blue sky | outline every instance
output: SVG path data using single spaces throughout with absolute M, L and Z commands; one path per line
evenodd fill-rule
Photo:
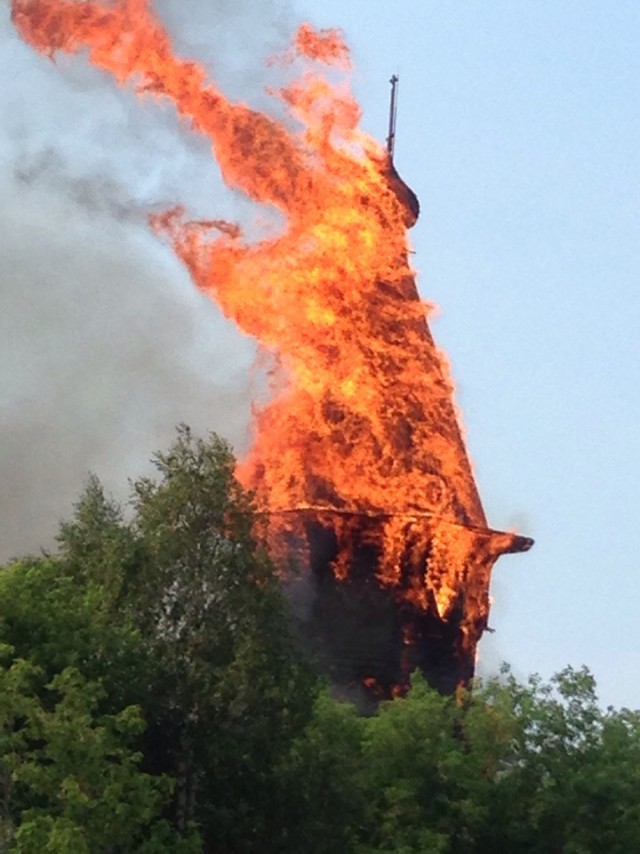
M 342 27 L 355 53 L 357 93 L 364 107 L 366 128 L 382 139 L 385 135 L 389 76 L 398 70 L 401 79 L 396 160 L 399 171 L 421 199 L 422 216 L 412 235 L 421 294 L 441 307 L 431 329 L 450 359 L 479 486 L 491 525 L 517 528 L 537 540 L 530 554 L 501 558 L 494 573 L 492 625 L 496 632 L 481 645 L 481 662 L 488 670 L 506 658 L 521 676 L 537 670 L 545 676 L 569 663 L 589 665 L 596 675 L 602 702 L 640 707 L 640 586 L 637 541 L 640 525 L 640 202 L 640 6 L 634 2 L 522 2 L 371 2 L 326 0 L 321 5 L 297 0 L 299 11 L 321 25 Z
M 262 57 L 281 46 L 300 20 L 343 28 L 355 54 L 355 86 L 368 131 L 385 139 L 390 75 L 401 73 L 396 163 L 421 200 L 423 216 L 411 234 L 422 296 L 441 307 L 431 329 L 451 361 L 470 452 L 488 517 L 493 527 L 516 528 L 537 540 L 531 553 L 501 558 L 494 573 L 492 628 L 481 648 L 481 666 L 490 671 L 506 658 L 519 676 L 587 663 L 597 676 L 602 703 L 640 707 L 640 591 L 636 543 L 640 519 L 639 267 L 640 103 L 640 5 L 636 2 L 462 0 L 458 2 L 294 0 L 275 17 L 272 3 L 192 0 L 157 0 L 183 55 L 204 59 L 231 95 L 264 104 Z M 89 469 L 97 472 L 117 497 L 126 494 L 126 478 L 142 471 L 151 449 L 167 445 L 175 422 L 185 419 L 197 430 L 218 429 L 242 448 L 253 390 L 247 379 L 253 354 L 194 289 L 176 259 L 147 232 L 146 213 L 182 201 L 197 215 L 242 217 L 249 206 L 224 194 L 204 142 L 187 133 L 169 110 L 135 98 L 77 60 L 50 65 L 21 44 L 10 26 L 7 0 L 0 0 L 0 76 L 12 84 L 0 90 L 0 481 L 0 558 L 51 543 L 57 521 L 67 515 Z

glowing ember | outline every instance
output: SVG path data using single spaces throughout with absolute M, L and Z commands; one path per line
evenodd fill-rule
M 12 0 L 13 21 L 25 40 L 44 53 L 88 51 L 91 63 L 112 73 L 120 85 L 132 81 L 140 93 L 170 99 L 197 131 L 209 137 L 225 183 L 282 212 L 287 224 L 279 237 L 249 245 L 238 227 L 222 221 L 186 222 L 179 208 L 151 219 L 153 228 L 168 238 L 194 280 L 238 326 L 276 355 L 284 377 L 280 394 L 257 415 L 255 443 L 238 471 L 270 516 L 273 548 L 301 539 L 313 553 L 323 535 L 331 537 L 329 560 L 336 579 L 347 580 L 368 549 L 368 571 L 404 610 L 403 645 L 415 644 L 411 621 L 426 615 L 444 624 L 455 619 L 456 655 L 471 660 L 487 619 L 489 578 L 492 564 L 501 553 L 526 549 L 530 540 L 488 530 L 456 419 L 447 364 L 434 346 L 408 261 L 406 231 L 417 215 L 416 200 L 397 175 L 383 148 L 359 129 L 360 112 L 346 82 L 332 82 L 339 68 L 345 74 L 350 66 L 349 52 L 339 33 L 301 25 L 288 58 L 303 63 L 305 73 L 278 93 L 298 131 L 223 96 L 198 65 L 174 57 L 167 33 L 149 11 L 146 0 L 123 0 L 109 5 L 65 0 Z M 332 65 L 330 78 L 320 74 L 320 65 Z

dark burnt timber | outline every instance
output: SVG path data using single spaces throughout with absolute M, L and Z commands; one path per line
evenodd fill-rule
M 425 538 L 423 553 L 418 557 L 409 544 L 403 559 L 402 576 L 396 586 L 386 586 L 378 577 L 381 524 L 390 518 L 423 519 L 429 524 L 433 521 L 430 514 L 361 513 L 313 508 L 301 508 L 280 512 L 290 518 L 289 547 L 296 551 L 296 541 L 306 543 L 303 576 L 287 584 L 287 592 L 301 620 L 301 634 L 320 671 L 329 677 L 338 694 L 357 701 L 363 710 L 372 709 L 377 701 L 405 692 L 412 671 L 420 670 L 435 690 L 451 695 L 460 685 L 468 685 L 474 674 L 476 645 L 486 627 L 486 621 L 469 621 L 467 592 L 464 588 L 446 619 L 440 617 L 434 600 L 424 609 L 407 600 L 407 593 L 416 578 L 428 575 L 431 542 Z M 507 551 L 514 553 L 528 550 L 533 542 L 530 538 L 473 528 L 472 533 L 483 546 L 494 537 L 510 538 Z M 347 521 L 353 548 L 349 567 L 343 578 L 336 578 L 335 566 L 341 551 L 340 524 Z M 495 556 L 483 547 L 478 549 L 475 566 L 471 567 L 486 594 L 488 574 Z M 473 595 L 473 583 L 470 578 L 469 591 Z

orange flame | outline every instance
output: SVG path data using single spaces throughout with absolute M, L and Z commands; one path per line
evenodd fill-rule
M 498 554 L 524 547 L 516 536 L 489 531 L 456 419 L 448 370 L 431 337 L 409 264 L 406 228 L 414 219 L 408 188 L 401 182 L 382 147 L 359 128 L 360 110 L 345 80 L 337 83 L 319 74 L 318 63 L 346 73 L 350 64 L 349 51 L 338 31 L 316 31 L 306 23 L 299 28 L 290 55 L 305 66 L 301 76 L 278 93 L 297 130 L 225 97 L 198 65 L 175 57 L 166 31 L 150 12 L 146 0 L 125 0 L 107 5 L 67 0 L 12 0 L 12 18 L 23 38 L 44 54 L 87 50 L 92 64 L 110 72 L 121 85 L 132 81 L 140 93 L 170 100 L 196 131 L 208 137 L 226 184 L 283 213 L 287 224 L 279 236 L 256 243 L 246 242 L 239 228 L 223 221 L 187 222 L 178 208 L 151 219 L 152 228 L 169 239 L 196 283 L 240 328 L 276 355 L 286 381 L 276 397 L 257 414 L 255 443 L 238 471 L 270 515 L 273 534 L 296 531 L 302 511 L 335 533 L 338 548 L 333 570 L 338 579 L 349 575 L 355 528 L 366 527 L 377 546 L 377 580 L 420 611 L 434 610 L 442 621 L 463 601 L 462 640 L 472 650 L 487 621 L 489 572 Z

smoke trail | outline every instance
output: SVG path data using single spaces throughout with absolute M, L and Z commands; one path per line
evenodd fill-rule
M 143 110 L 132 94 L 118 90 L 96 70 L 60 59 L 57 70 L 19 41 L 6 15 L 0 24 L 0 76 L 11 83 L 0 90 L 0 393 L 0 559 L 51 545 L 59 519 L 67 515 L 90 469 L 120 498 L 127 478 L 142 471 L 152 449 L 166 445 L 177 422 L 186 421 L 199 431 L 213 429 L 230 438 L 240 450 L 246 441 L 252 392 L 247 378 L 255 356 L 253 345 L 222 319 L 213 305 L 196 293 L 180 263 L 147 232 L 146 214 L 186 199 L 190 213 L 246 220 L 251 206 L 225 189 L 214 169 L 204 141 L 186 133 L 171 110 L 153 101 Z M 281 48 L 290 30 L 285 26 L 286 4 L 261 0 L 226 0 L 212 4 L 203 0 L 161 0 L 156 6 L 183 52 L 211 64 L 234 97 L 248 97 L 266 83 L 263 57 Z

